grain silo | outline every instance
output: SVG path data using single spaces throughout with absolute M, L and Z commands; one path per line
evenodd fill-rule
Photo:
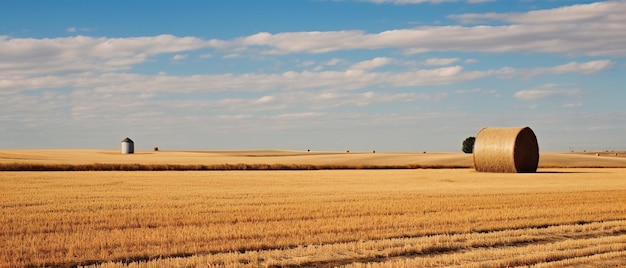
M 121 153 L 124 154 L 134 154 L 134 143 L 130 138 L 126 137 L 125 139 L 121 141 Z
M 474 166 L 477 171 L 484 172 L 517 173 L 531 173 L 536 172 L 538 166 L 539 156 L 539 151 L 537 139 L 533 131 L 528 127 L 520 128 L 484 128 L 480 130 L 476 136 L 473 152 Z

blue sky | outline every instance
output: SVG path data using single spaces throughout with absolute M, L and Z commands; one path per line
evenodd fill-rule
M 530 126 L 537 134 L 541 151 L 626 149 L 626 93 L 623 89 L 626 47 L 626 1 L 572 1 L 399 0 L 155 1 L 20 1 L 0 1 L 0 149 L 65 148 L 117 149 L 122 138 L 131 137 L 141 151 L 157 146 L 164 150 L 273 149 L 352 151 L 460 151 L 462 141 L 485 127 Z

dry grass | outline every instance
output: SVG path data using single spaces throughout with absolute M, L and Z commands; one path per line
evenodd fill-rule
M 408 170 L 365 170 L 182 172 L 0 172 L 0 188 L 3 194 L 0 203 L 0 267 L 98 265 L 106 267 L 207 267 L 222 266 L 241 267 L 306 266 L 327 267 L 339 265 L 351 265 L 359 267 L 395 267 L 473 265 L 489 267 L 542 264 L 566 266 L 570 263 L 596 265 L 611 261 L 622 265 L 626 241 L 626 169 L 549 169 L 536 174 L 485 174 L 468 169 Z
M 417 153 L 353 152 L 349 153 L 339 152 L 311 152 L 267 150 L 261 151 L 138 151 L 133 155 L 123 155 L 116 151 L 87 150 L 0 150 L 0 170 L 10 171 L 25 170 L 35 171 L 40 170 L 58 171 L 103 170 L 247 170 L 255 169 L 266 170 L 284 169 L 289 170 L 342 169 L 360 169 L 445 168 L 473 168 L 473 159 L 471 154 L 455 153 Z M 574 167 L 626 167 L 626 158 L 607 155 L 600 156 L 565 153 L 541 153 L 539 168 Z
M 109 163 L 105 164 L 101 163 L 76 165 L 66 164 L 40 164 L 18 163 L 11 163 L 9 164 L 0 164 L 0 171 L 215 171 L 246 170 L 329 170 L 352 169 L 449 169 L 470 168 L 466 166 L 442 165 L 419 165 L 415 164 L 399 165 L 352 165 L 330 164 L 318 165 L 296 164 L 246 164 L 242 163 L 238 164 L 190 165 L 154 164 L 121 164 Z
M 176 165 L 199 165 L 244 164 L 252 165 L 259 164 L 271 165 L 276 164 L 293 165 L 336 165 L 353 166 L 376 165 L 422 165 L 426 166 L 439 165 L 472 166 L 472 157 L 458 153 L 432 153 L 428 154 L 416 153 L 353 152 L 349 153 L 341 152 L 319 152 L 266 150 L 250 151 L 151 151 L 136 151 L 134 155 L 123 155 L 116 151 L 94 150 L 0 150 L 0 164 L 8 164 L 19 163 L 52 165 L 56 164 L 77 165 L 88 165 L 96 163 L 107 164 Z

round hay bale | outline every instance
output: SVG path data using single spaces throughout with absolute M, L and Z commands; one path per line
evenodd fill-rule
M 480 130 L 476 136 L 473 153 L 475 171 L 484 172 L 513 173 L 531 173 L 536 172 L 538 166 L 539 156 L 538 142 L 534 133 L 529 127 L 524 127 L 520 128 L 484 128 Z

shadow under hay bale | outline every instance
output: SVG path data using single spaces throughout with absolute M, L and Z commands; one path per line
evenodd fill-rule
M 520 128 L 484 128 L 479 131 L 476 137 L 473 151 L 474 165 L 476 171 L 483 172 L 514 173 L 533 173 L 537 170 L 539 159 L 539 151 L 537 139 L 533 131 L 528 127 Z

